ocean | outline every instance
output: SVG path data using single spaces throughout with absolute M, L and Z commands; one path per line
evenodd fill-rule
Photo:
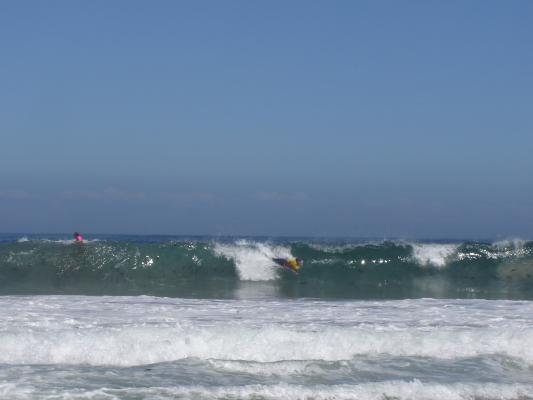
M 499 241 L 430 241 L 285 238 L 258 238 L 88 235 L 84 244 L 74 244 L 68 235 L 4 235 L 0 235 L 0 399 L 254 399 L 533 399 L 533 242 L 520 240 Z M 272 258 L 300 257 L 305 263 L 298 274 L 274 265 Z

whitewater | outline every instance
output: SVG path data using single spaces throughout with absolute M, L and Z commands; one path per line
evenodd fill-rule
M 0 399 L 14 399 L 418 399 L 533 399 L 533 242 L 518 240 L 494 242 L 319 239 L 253 238 L 202 238 L 89 235 L 85 244 L 74 244 L 67 235 L 4 235 L 0 237 Z M 270 259 L 278 257 L 301 257 L 305 263 L 298 275 L 275 266 Z

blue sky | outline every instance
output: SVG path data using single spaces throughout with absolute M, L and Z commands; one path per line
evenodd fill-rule
M 533 2 L 525 1 L 115 1 L 3 1 L 0 5 L 0 232 L 82 232 L 238 235 L 279 235 L 458 238 L 533 237 L 533 46 Z

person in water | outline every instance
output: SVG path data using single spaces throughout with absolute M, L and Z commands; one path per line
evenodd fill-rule
M 82 243 L 83 242 L 83 238 L 80 233 L 76 232 L 73 234 L 74 240 L 74 241 L 78 243 Z
M 278 264 L 278 265 L 291 270 L 296 273 L 297 273 L 303 264 L 303 260 L 299 258 L 273 258 L 272 260 Z

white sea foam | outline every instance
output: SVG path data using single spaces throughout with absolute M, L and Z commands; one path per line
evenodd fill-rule
M 0 302 L 0 364 L 76 364 L 130 366 L 188 359 L 270 362 L 308 360 L 340 361 L 359 356 L 385 355 L 426 357 L 451 360 L 467 357 L 498 355 L 513 357 L 533 366 L 533 303 L 502 301 L 455 301 L 417 300 L 384 302 L 332 302 L 301 301 L 287 302 L 259 301 L 220 301 L 135 298 L 92 298 L 66 297 L 3 297 Z
M 533 363 L 533 302 L 522 301 L 451 300 L 353 301 L 273 300 L 208 300 L 143 297 L 25 296 L 2 296 L 0 300 L 0 398 L 18 400 L 155 398 L 160 399 L 377 399 L 388 398 L 422 400 L 435 399 L 524 399 L 533 397 L 533 380 L 529 374 Z
M 63 398 L 74 399 L 103 399 L 116 400 L 126 398 L 189 399 L 223 399 L 227 398 L 236 399 L 289 399 L 302 400 L 313 399 L 320 400 L 335 399 L 342 400 L 346 399 L 371 400 L 387 398 L 418 400 L 429 400 L 498 399 L 502 400 L 531 398 L 533 394 L 533 389 L 532 385 L 516 384 L 473 383 L 440 384 L 436 383 L 425 383 L 418 380 L 405 381 L 393 380 L 394 381 L 365 383 L 356 385 L 341 384 L 333 385 L 300 385 L 281 383 L 268 385 L 262 384 L 252 384 L 236 386 L 209 386 L 195 385 L 187 386 L 177 385 L 161 387 L 138 387 L 134 386 L 122 388 L 102 388 L 90 390 L 84 390 L 74 389 L 66 390 Z M 56 390 L 49 389 L 44 392 L 38 392 L 27 387 L 23 387 L 6 384 L 0 384 L 0 394 L 13 400 L 35 399 L 39 400 L 59 398 Z
M 194 358 L 205 359 L 243 360 L 257 362 L 273 362 L 285 360 L 315 360 L 336 361 L 349 359 L 356 356 L 386 354 L 396 356 L 409 356 L 443 358 L 449 359 L 499 354 L 525 360 L 533 365 L 533 330 L 521 329 L 516 332 L 510 332 L 505 329 L 491 329 L 462 331 L 454 329 L 429 329 L 425 331 L 414 329 L 398 330 L 382 327 L 344 329 L 338 327 L 324 328 L 319 332 L 283 327 L 251 328 L 226 324 L 209 328 L 200 328 L 192 326 L 158 327 L 127 327 L 108 329 L 79 330 L 72 328 L 54 332 L 40 332 L 3 334 L 0 346 L 0 362 L 10 364 L 78 364 L 132 366 Z
M 496 250 L 492 258 L 506 258 L 526 256 L 531 255 L 531 251 L 526 245 L 527 241 L 520 239 L 514 239 L 510 240 L 507 240 L 496 242 L 492 244 L 492 248 Z
M 413 259 L 420 265 L 425 266 L 444 267 L 450 259 L 456 252 L 459 246 L 458 244 L 423 244 L 415 243 L 412 244 L 413 250 Z
M 239 276 L 241 280 L 262 281 L 277 279 L 277 269 L 271 258 L 287 258 L 291 257 L 290 251 L 287 247 L 274 245 L 265 243 L 242 240 L 232 244 L 226 244 L 216 243 L 214 249 L 215 253 L 233 261 L 235 263 Z
M 19 243 L 29 242 L 27 241 L 29 241 L 28 237 L 24 236 L 20 238 L 16 241 Z
M 513 238 L 515 239 L 508 239 L 495 242 L 491 245 L 495 248 L 499 250 L 505 250 L 509 248 L 516 250 L 520 250 L 524 248 L 524 246 L 527 242 L 527 241 L 517 238 Z
M 409 399 L 462 400 L 471 398 L 512 399 L 533 395 L 533 387 L 525 385 L 513 384 L 502 385 L 494 384 L 454 384 L 450 385 L 438 384 L 426 384 L 416 380 L 410 382 L 400 381 L 369 383 L 358 385 L 319 385 L 309 386 L 285 384 L 269 385 L 252 385 L 214 388 L 198 387 L 165 389 L 167 395 L 176 395 L 191 398 L 197 397 L 209 399 L 216 398 L 227 398 L 254 399 L 258 398 L 273 399 L 355 399 L 366 400 L 384 398 Z M 158 389 L 148 389 L 147 395 L 157 393 Z

